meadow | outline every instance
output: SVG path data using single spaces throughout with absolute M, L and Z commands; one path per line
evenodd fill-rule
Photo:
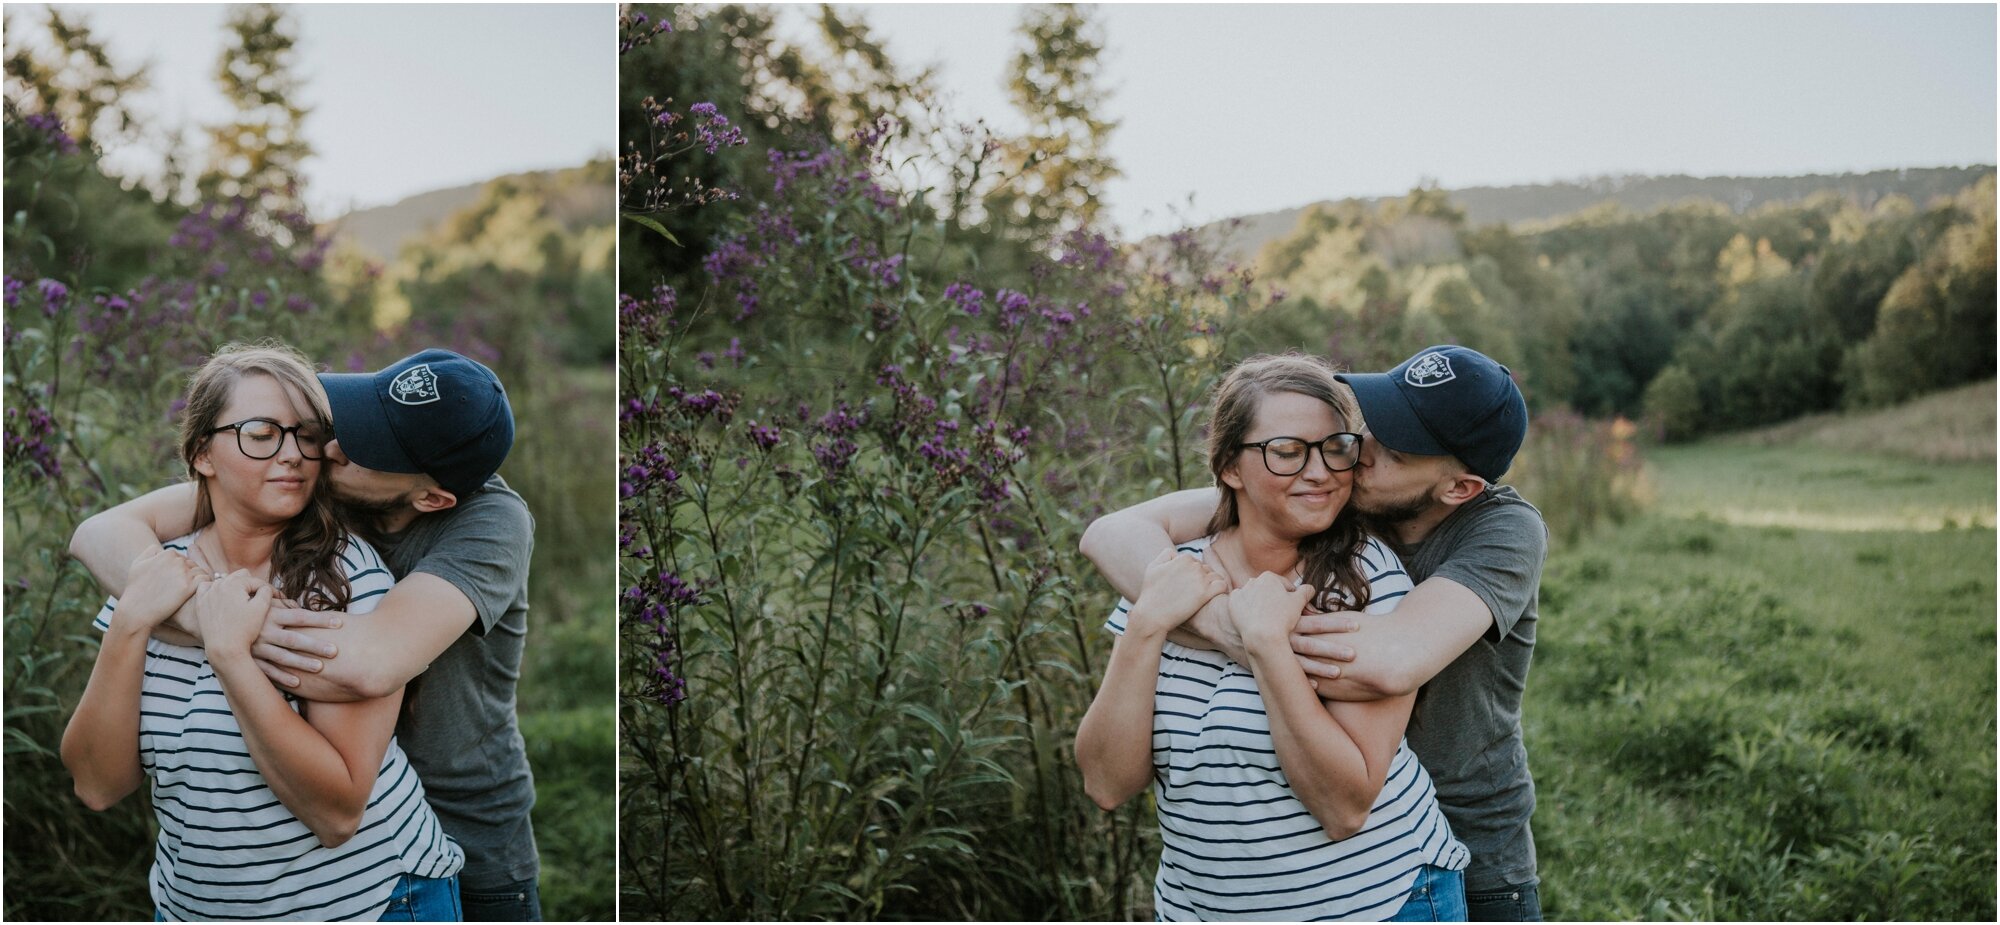
M 1994 481 L 1990 382 L 1872 415 L 1821 416 L 1812 423 L 1648 451 L 1646 475 L 1656 498 L 1648 511 L 1551 555 L 1543 586 L 1541 635 L 1523 716 L 1540 799 L 1535 820 L 1546 913 L 1561 919 L 1992 919 L 1994 912 Z M 1984 458 L 1933 461 L 1939 442 L 1985 446 Z M 1981 418 L 1986 432 L 1922 427 Z M 1863 451 L 1841 434 L 1889 432 Z

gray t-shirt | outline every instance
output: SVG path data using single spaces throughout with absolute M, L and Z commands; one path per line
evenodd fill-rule
M 1540 513 L 1508 486 L 1493 486 L 1454 513 L 1422 541 L 1398 551 L 1415 583 L 1442 576 L 1471 590 L 1487 604 L 1495 622 L 1484 635 L 1419 691 L 1406 739 L 1432 776 L 1453 831 L 1473 852 L 1466 885 L 1468 891 L 1494 890 L 1527 882 L 1536 876 L 1536 860 L 1530 822 L 1536 799 L 1522 737 L 1521 706 L 1535 638 L 1539 584 L 1549 537 Z
M 464 849 L 466 861 L 461 877 L 467 890 L 499 890 L 514 882 L 538 877 L 539 864 L 529 815 L 535 800 L 533 780 L 516 717 L 516 691 L 527 625 L 529 564 L 533 545 L 533 519 L 524 501 L 495 475 L 482 490 L 449 509 L 420 516 L 401 533 L 374 538 L 398 581 L 415 571 L 435 575 L 459 589 L 475 607 L 476 621 L 418 679 L 397 732 L 444 828 Z

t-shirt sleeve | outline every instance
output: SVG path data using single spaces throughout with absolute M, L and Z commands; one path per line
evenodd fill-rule
M 1487 605 L 1496 625 L 1495 639 L 1509 634 L 1534 600 L 1546 555 L 1548 538 L 1545 524 L 1532 509 L 1522 504 L 1502 504 L 1478 520 L 1431 576 L 1447 578 L 1471 590 Z
M 1115 635 L 1124 635 L 1127 628 L 1127 617 L 1132 605 L 1131 601 L 1121 597 L 1110 617 L 1106 620 L 1104 627 Z
M 1369 537 L 1360 552 L 1359 557 L 1365 577 L 1369 585 L 1369 602 L 1362 612 L 1378 615 L 1392 612 L 1413 588 L 1413 583 L 1396 554 L 1377 538 Z
M 365 614 L 373 611 L 393 586 L 393 576 L 379 554 L 371 545 L 357 537 L 349 536 L 339 556 L 349 585 L 350 597 L 346 611 L 350 614 Z
M 487 492 L 469 498 L 466 508 L 450 519 L 428 551 L 411 568 L 410 573 L 423 572 L 444 579 L 460 590 L 474 606 L 477 618 L 472 631 L 482 635 L 491 629 L 518 599 L 524 598 L 533 542 L 533 517 L 519 497 L 503 492 Z

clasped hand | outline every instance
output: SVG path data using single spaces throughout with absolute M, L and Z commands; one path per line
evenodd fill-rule
M 113 624 L 144 634 L 163 623 L 195 595 L 204 576 L 200 568 L 185 557 L 163 547 L 152 547 L 134 561 L 128 574 L 125 590 L 113 614 Z
M 204 582 L 194 597 L 194 614 L 198 635 L 211 656 L 228 653 L 248 653 L 263 629 L 275 595 L 272 585 L 244 570 L 239 570 L 212 581 Z
M 1128 616 L 1127 631 L 1144 635 L 1164 635 L 1183 623 L 1211 599 L 1228 591 L 1228 581 L 1191 555 L 1179 554 L 1168 548 L 1148 565 L 1138 600 L 1134 601 Z
M 1229 594 L 1229 617 L 1247 650 L 1280 648 L 1288 654 L 1291 650 L 1291 636 L 1306 608 L 1313 599 L 1314 589 L 1310 584 L 1300 583 L 1294 589 L 1286 579 L 1272 572 L 1265 572 Z

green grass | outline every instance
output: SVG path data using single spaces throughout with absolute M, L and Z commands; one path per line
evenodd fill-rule
M 1824 420 L 1787 442 L 1734 439 L 1656 451 L 1648 459 L 1657 500 L 1653 510 L 1552 556 L 1545 576 L 1536 666 L 1524 714 L 1540 801 L 1535 821 L 1547 914 L 1564 919 L 1698 918 L 1741 919 L 1992 918 L 1995 910 L 1995 597 L 1994 470 L 1991 462 L 1944 463 L 1828 451 L 1812 434 L 1840 430 L 1840 422 Z

